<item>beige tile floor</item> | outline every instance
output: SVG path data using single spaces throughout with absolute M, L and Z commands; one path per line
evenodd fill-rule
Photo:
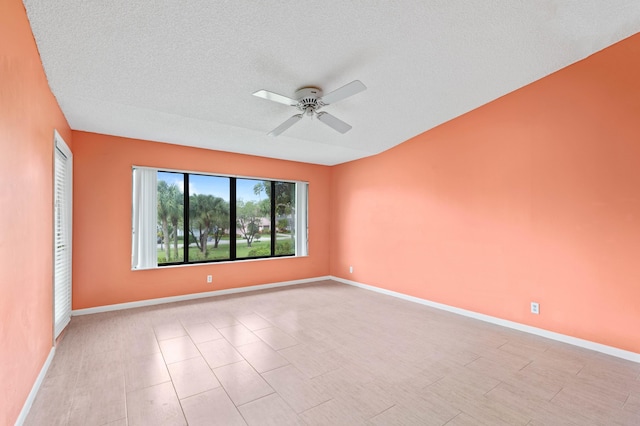
M 27 425 L 338 425 L 640 425 L 640 365 L 623 360 L 330 281 L 73 318 L 60 344 L 27 420 Z

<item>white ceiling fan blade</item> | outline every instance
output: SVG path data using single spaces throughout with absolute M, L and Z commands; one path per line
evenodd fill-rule
M 296 114 L 291 117 L 284 122 L 268 134 L 270 136 L 274 136 L 274 137 L 279 135 L 299 121 L 304 116 L 301 114 Z
M 291 106 L 296 106 L 298 103 L 298 101 L 282 95 L 265 90 L 260 90 L 253 93 L 253 95 L 262 98 L 272 101 Z
M 332 104 L 337 102 L 341 100 L 366 90 L 366 86 L 358 80 L 353 81 L 325 95 L 321 98 L 322 102 L 326 105 Z
M 317 115 L 318 120 L 322 122 L 335 130 L 343 134 L 350 130 L 352 126 L 339 119 L 332 115 L 326 112 L 319 112 Z

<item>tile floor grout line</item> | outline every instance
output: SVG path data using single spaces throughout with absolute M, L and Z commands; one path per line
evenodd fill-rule
M 553 397 L 552 397 L 547 401 L 552 402 L 553 402 L 553 401 L 557 395 L 558 396 L 564 389 L 564 385 L 562 388 L 561 386 L 561 389 L 556 392 Z
M 336 399 L 337 398 L 330 398 L 326 400 L 317 404 L 302 411 L 298 413 L 296 414 L 301 415 L 311 410 L 320 406 Z
M 531 360 L 527 363 L 527 364 L 520 368 L 518 371 L 522 371 L 523 370 L 533 363 L 535 361 Z
M 169 381 L 171 384 L 176 399 L 180 408 L 184 420 L 188 425 L 188 422 L 180 399 L 177 393 L 177 389 L 175 388 L 175 384 L 173 381 L 169 367 L 170 364 L 167 363 L 164 352 L 162 351 L 162 347 L 160 344 L 157 333 L 155 333 L 155 328 L 152 324 L 151 326 L 156 337 L 156 341 L 160 350 L 160 353 L 162 357 L 163 363 L 169 377 Z M 159 384 L 155 384 L 156 385 L 147 386 L 147 388 L 159 385 Z M 181 326 L 184 330 L 186 332 L 182 323 Z M 161 385 L 168 382 L 162 382 Z M 128 423 L 128 417 L 127 419 L 127 425 Z M 163 339 L 166 340 L 171 340 L 169 339 Z M 181 335 L 177 337 L 182 337 Z
M 486 397 L 487 394 L 496 388 L 500 385 L 506 383 L 498 379 L 498 383 L 490 389 L 482 394 Z
M 365 420 L 368 422 L 372 419 L 388 411 L 397 406 L 398 405 L 394 403 L 389 407 L 376 414 L 372 416 Z
M 174 393 L 176 399 L 180 408 L 183 418 L 188 425 L 188 421 L 182 405 L 181 400 L 178 395 L 176 387 L 170 372 L 169 370 L 169 375 L 171 379 L 170 379 Z
M 452 418 L 447 421 L 443 426 L 445 426 L 450 423 L 458 417 L 463 414 L 467 415 L 469 415 L 462 411 L 461 411 Z
M 206 360 L 199 347 L 192 341 L 192 342 L 196 348 L 201 357 L 205 362 L 207 366 L 211 371 L 214 376 L 218 382 L 220 386 L 219 386 L 225 393 L 227 397 L 231 402 L 240 416 L 242 417 L 244 421 L 248 424 L 242 415 L 238 407 L 232 399 L 227 390 L 222 383 L 219 378 Z M 182 406 L 182 400 L 178 399 L 182 412 L 188 425 L 188 420 L 185 414 L 184 415 L 184 410 Z M 236 361 L 238 362 L 226 364 L 222 366 L 215 368 L 218 368 L 226 366 L 237 363 L 241 362 L 243 361 Z M 222 335 L 222 339 L 223 339 L 232 346 L 230 342 Z M 213 389 L 208 390 L 200 393 L 201 394 L 209 391 Z M 214 328 L 215 328 L 219 331 L 216 327 L 212 324 Z M 246 361 L 244 357 L 241 358 Z M 214 340 L 220 340 L 219 338 Z M 187 397 L 183 399 L 190 398 Z M 242 356 L 242 354 L 239 355 Z M 235 346 L 234 349 L 235 351 Z M 167 368 L 168 370 L 168 365 Z M 213 388 L 216 389 L 218 388 Z
M 262 376 L 262 374 L 268 373 L 280 368 L 286 367 L 293 364 L 291 364 L 287 359 L 288 363 L 285 365 L 284 365 L 272 368 L 268 370 L 263 371 L 258 373 Z
M 86 356 L 85 350 L 84 346 L 81 355 L 81 363 L 79 368 L 75 375 L 73 388 L 74 392 L 71 393 L 70 402 L 69 406 L 67 410 L 66 421 L 68 423 L 71 417 L 71 412 L 73 411 L 73 407 L 75 402 L 75 390 L 77 389 L 77 385 L 79 380 L 81 368 L 84 363 Z
M 123 364 L 123 379 L 124 387 L 123 385 L 124 391 L 124 403 L 125 423 L 129 424 L 128 423 L 128 405 L 126 395 L 127 397 L 126 384 L 126 368 Z M 124 360 L 122 360 L 122 361 L 124 365 Z
M 273 391 L 269 393 L 253 399 L 242 403 L 243 404 L 236 405 L 234 402 L 235 407 L 238 409 L 248 404 L 255 402 L 259 400 L 275 394 L 276 395 L 281 396 L 272 388 Z

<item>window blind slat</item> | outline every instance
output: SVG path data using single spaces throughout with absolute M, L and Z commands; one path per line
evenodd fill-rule
M 54 318 L 54 333 L 56 338 L 69 322 L 71 315 L 71 201 L 71 166 L 70 159 L 56 147 L 55 151 L 54 192 Z

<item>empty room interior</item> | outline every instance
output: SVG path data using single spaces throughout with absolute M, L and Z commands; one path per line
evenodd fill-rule
M 637 0 L 512 2 L 506 1 L 293 2 L 204 1 L 168 2 L 1 0 L 0 5 L 0 365 L 0 425 L 358 425 L 639 425 L 640 417 L 640 6 Z

